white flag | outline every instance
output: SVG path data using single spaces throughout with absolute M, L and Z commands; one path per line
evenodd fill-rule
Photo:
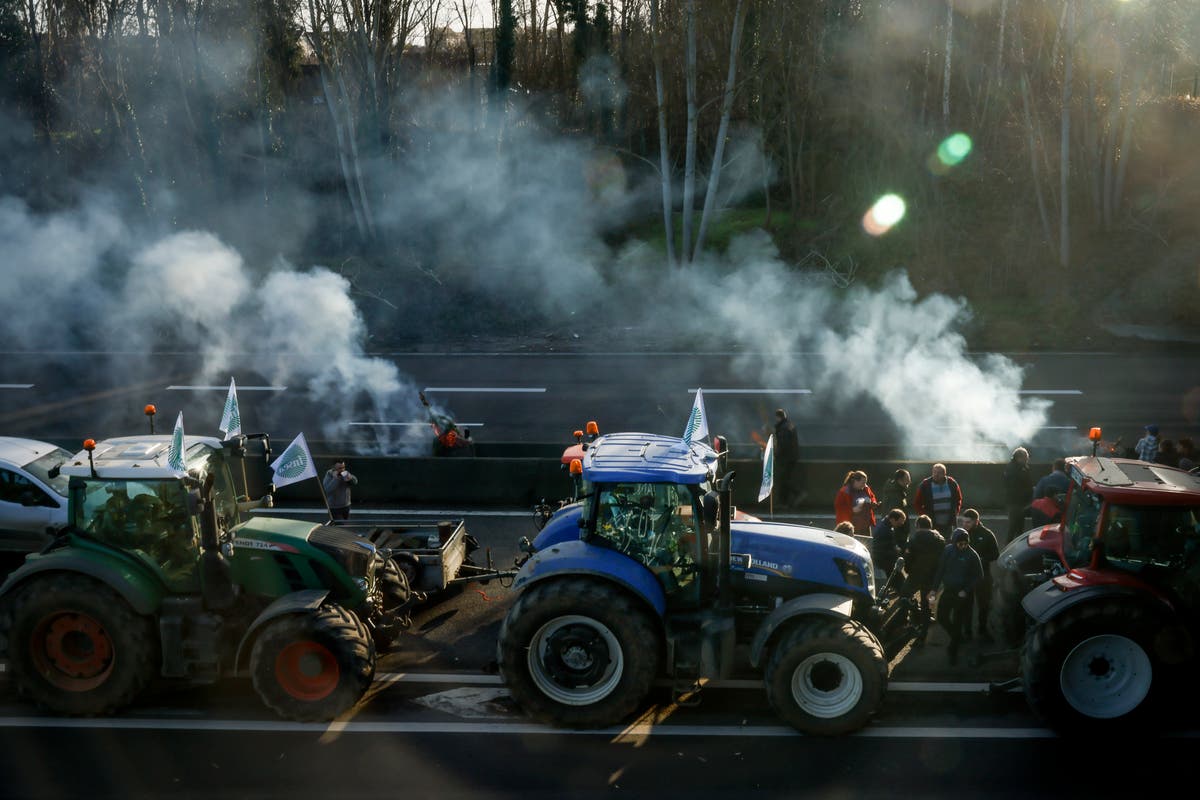
M 768 439 L 764 453 L 763 469 L 762 474 L 762 482 L 758 496 L 758 501 L 761 502 L 771 494 L 773 487 L 774 457 L 774 435 L 772 434 Z
M 708 439 L 709 433 L 703 401 L 702 389 L 697 388 L 695 401 L 682 437 L 684 443 L 689 445 L 698 441 L 702 442 Z
M 219 428 L 224 435 L 224 439 L 228 440 L 241 435 L 241 428 L 240 413 L 237 400 L 235 381 L 232 377 L 225 403 Z
M 301 481 L 310 478 L 316 478 L 317 474 L 313 460 L 302 432 L 293 441 L 271 465 L 274 474 L 273 481 L 277 488 Z
M 182 412 L 180 412 L 177 419 L 168 451 L 167 465 L 172 469 L 182 473 L 186 471 L 184 460 L 184 430 Z

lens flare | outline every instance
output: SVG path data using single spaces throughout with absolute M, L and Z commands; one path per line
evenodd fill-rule
M 904 217 L 906 210 L 906 205 L 903 199 L 897 194 L 887 194 L 878 199 L 875 203 L 864 215 L 862 223 L 864 229 L 869 235 L 878 236 L 885 234 Z
M 948 167 L 952 167 L 962 162 L 972 150 L 972 141 L 968 135 L 960 132 L 954 134 L 942 141 L 937 150 L 937 158 L 940 163 Z

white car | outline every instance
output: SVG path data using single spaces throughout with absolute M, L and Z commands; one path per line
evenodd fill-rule
M 31 552 L 39 550 L 52 539 L 56 531 L 66 525 L 68 509 L 67 492 L 68 478 L 56 469 L 73 455 L 67 450 L 42 441 L 0 436 L 0 551 L 17 552 Z

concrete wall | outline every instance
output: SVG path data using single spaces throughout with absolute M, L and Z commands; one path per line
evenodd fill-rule
M 447 504 L 485 506 L 530 507 L 541 499 L 558 500 L 569 494 L 569 481 L 557 458 L 408 458 L 354 456 L 349 465 L 360 481 L 353 493 L 353 503 L 366 505 Z M 904 467 L 913 474 L 914 485 L 930 473 L 930 462 L 876 461 L 872 462 L 810 461 L 803 464 L 803 483 L 808 496 L 803 505 L 807 509 L 832 513 L 834 497 L 850 468 L 867 471 L 872 486 L 878 494 L 897 467 Z M 946 466 L 963 490 L 965 505 L 989 510 L 1003 507 L 1002 463 L 950 463 Z M 768 504 L 756 502 L 761 478 L 761 462 L 735 459 L 734 504 L 749 511 L 765 510 Z M 309 480 L 282 488 L 277 494 L 277 501 L 321 503 L 318 482 Z M 1034 480 L 1050 471 L 1050 464 L 1033 464 L 1031 475 Z M 316 456 L 322 475 L 330 459 Z

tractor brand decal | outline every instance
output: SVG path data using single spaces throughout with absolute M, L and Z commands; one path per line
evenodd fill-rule
M 730 567 L 733 568 L 745 570 L 750 566 L 751 558 L 749 554 L 742 554 L 730 553 Z
M 790 576 L 793 571 L 793 565 L 789 564 L 782 564 L 756 559 L 750 556 L 750 563 L 748 568 L 752 568 L 778 575 L 785 576 Z
M 254 539 L 250 539 L 242 537 L 238 537 L 236 541 L 236 547 L 241 548 L 287 552 L 294 553 L 299 551 L 294 546 Z

